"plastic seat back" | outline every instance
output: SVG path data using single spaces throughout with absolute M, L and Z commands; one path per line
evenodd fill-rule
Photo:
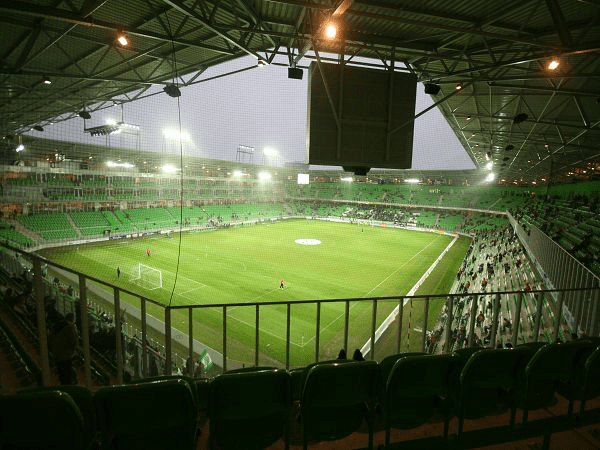
M 195 448 L 196 411 L 192 391 L 187 381 L 180 379 L 165 380 L 129 385 L 114 386 L 101 388 L 95 395 L 98 422 L 101 433 L 103 448 L 128 450 L 135 449 L 162 449 L 167 448 L 190 449 Z
M 374 401 L 379 367 L 375 361 L 321 363 L 313 365 L 307 373 L 301 400 L 301 409 L 304 443 L 306 447 L 309 440 L 330 440 L 342 438 L 354 432 L 362 423 L 365 418 L 369 421 L 369 439 L 370 445 L 372 440 L 372 406 Z
M 585 365 L 585 373 L 583 385 L 580 412 L 583 413 L 585 408 L 585 401 L 596 398 L 600 396 L 600 377 L 600 346 L 598 346 L 587 359 Z
M 19 395 L 0 397 L 0 447 L 14 449 L 76 450 L 82 448 L 83 429 L 84 425 L 82 414 L 69 394 L 59 391 L 43 391 L 26 393 Z
M 417 355 L 404 357 L 396 361 L 387 381 L 385 402 L 386 420 L 386 431 L 390 428 L 397 428 L 404 429 L 416 427 L 430 421 L 436 409 L 442 406 L 441 398 L 447 396 L 449 392 L 450 375 L 458 358 L 454 355 L 445 354 L 443 355 Z M 447 410 L 439 409 L 446 415 Z
M 514 423 L 515 402 L 514 395 L 514 390 L 518 383 L 518 367 L 522 360 L 527 357 L 527 349 L 486 349 L 473 354 L 465 365 L 460 376 L 459 394 L 458 399 L 459 433 L 462 432 L 462 425 L 465 418 L 473 419 L 491 415 L 508 406 L 512 409 L 511 424 Z
M 96 436 L 96 412 L 92 394 L 87 387 L 76 385 L 63 385 L 61 386 L 37 387 L 19 392 L 19 395 L 36 392 L 42 392 L 59 391 L 67 393 L 71 397 L 78 408 L 83 418 L 82 445 L 84 449 L 90 448 Z
M 275 369 L 267 369 L 224 374 L 217 377 L 212 381 L 210 389 L 209 414 L 210 422 L 210 441 L 213 446 L 223 449 L 232 448 L 256 449 L 267 447 L 282 437 L 288 442 L 288 423 L 290 415 L 291 405 L 290 377 L 288 371 Z
M 525 372 L 525 388 L 523 393 L 524 423 L 527 419 L 527 411 L 549 406 L 556 401 L 554 394 L 559 386 L 559 381 L 564 386 L 572 385 L 576 376 L 575 364 L 582 353 L 589 349 L 592 343 L 585 341 L 576 341 L 564 344 L 549 344 L 538 350 L 528 363 Z M 569 414 L 572 407 L 572 399 L 570 399 Z
M 381 403 L 384 404 L 385 402 L 385 396 L 387 381 L 390 374 L 396 362 L 401 358 L 409 356 L 424 355 L 426 353 L 418 352 L 408 352 L 406 353 L 401 353 L 388 356 L 383 359 L 379 364 L 380 369 L 379 373 L 378 390 L 378 396 Z

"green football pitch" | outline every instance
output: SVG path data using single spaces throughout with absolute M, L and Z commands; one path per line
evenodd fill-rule
M 289 301 L 395 296 L 406 294 L 454 238 L 441 234 L 302 219 L 200 232 L 175 233 L 170 239 L 162 235 L 43 250 L 43 255 L 54 261 L 167 305 L 195 305 Z M 254 361 L 256 307 L 252 306 L 227 307 L 227 357 L 247 363 Z M 290 360 L 292 366 L 306 364 L 314 360 L 317 308 L 315 304 L 292 304 L 290 319 Z M 262 361 L 284 361 L 287 326 L 287 305 L 261 305 L 260 310 L 260 351 Z M 320 315 L 320 359 L 335 357 L 343 341 L 345 302 L 322 303 Z M 194 337 L 218 351 L 222 351 L 223 308 L 194 309 Z M 361 347 L 371 335 L 372 302 L 350 302 L 349 348 Z M 451 275 L 434 284 L 440 293 L 447 291 L 464 255 L 468 240 L 461 238 L 440 265 Z M 175 310 L 172 317 L 173 325 L 184 332 L 188 330 L 188 310 Z M 377 313 L 378 325 L 387 317 L 398 301 L 379 302 Z M 140 264 L 161 271 L 162 287 L 157 288 L 155 270 L 138 280 Z M 160 308 L 151 305 L 147 312 L 161 319 L 165 316 Z M 123 300 L 139 307 L 139 300 L 124 294 Z M 304 245 L 301 240 L 312 240 L 313 245 Z M 280 279 L 285 280 L 285 288 L 280 288 Z M 117 278 L 117 266 L 122 272 Z

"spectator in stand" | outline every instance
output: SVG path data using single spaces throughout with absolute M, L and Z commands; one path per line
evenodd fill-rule
M 360 349 L 355 349 L 353 356 L 353 360 L 356 361 L 365 361 L 365 360 Z
M 485 317 L 482 311 L 481 311 L 477 317 L 476 319 L 478 328 L 479 326 L 480 328 L 485 320 Z
M 60 382 L 63 385 L 72 385 L 77 383 L 77 377 L 73 365 L 73 358 L 77 355 L 78 335 L 74 322 L 74 315 L 68 312 L 62 322 L 57 326 L 57 330 L 52 337 L 51 342 L 51 346 L 57 369 Z
M 511 321 L 507 318 L 505 317 L 503 320 L 503 325 L 502 329 L 503 333 L 507 329 L 510 331 L 512 331 L 512 325 Z

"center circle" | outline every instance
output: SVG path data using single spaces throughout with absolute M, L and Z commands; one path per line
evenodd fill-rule
M 306 239 L 302 238 L 304 239 L 299 239 L 295 240 L 296 245 L 297 244 L 304 245 L 317 245 L 321 244 L 321 241 L 316 239 Z

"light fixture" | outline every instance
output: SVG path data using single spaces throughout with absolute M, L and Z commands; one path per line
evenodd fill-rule
M 233 176 L 236 177 L 240 177 L 244 175 L 244 173 L 243 172 L 239 170 L 235 170 L 233 173 Z
M 403 180 L 407 183 L 413 184 L 417 184 L 420 183 L 420 180 L 415 178 L 410 178 Z
M 190 141 L 190 137 L 187 133 L 183 132 L 180 133 L 179 131 L 171 129 L 167 129 L 163 131 L 164 136 L 169 139 L 179 140 L 180 139 L 183 141 Z
M 352 182 L 353 180 L 353 178 L 351 177 L 342 177 L 341 176 L 340 181 L 347 182 Z
M 257 67 L 261 68 L 267 66 L 268 64 L 268 62 L 267 61 L 263 59 L 259 59 L 257 63 Z
M 528 114 L 524 113 L 519 113 L 514 117 L 513 122 L 516 124 L 522 123 L 528 119 Z
M 178 169 L 174 166 L 170 164 L 166 164 L 161 167 L 162 172 L 167 173 L 175 173 Z
M 462 87 L 464 87 L 462 83 L 457 83 L 455 87 L 456 90 L 460 90 L 464 88 Z
M 52 82 L 48 77 L 44 76 L 43 79 L 44 84 L 48 85 L 52 84 Z
M 331 23 L 329 23 L 326 27 L 325 34 L 328 39 L 333 39 L 335 38 L 337 33 L 337 29 L 335 25 Z
M 440 91 L 441 87 L 439 85 L 432 83 L 425 83 L 424 87 L 425 89 L 425 94 L 433 95 L 437 95 Z
M 278 154 L 276 150 L 269 148 L 265 148 L 263 151 L 264 155 L 267 156 L 275 156 Z
M 25 150 L 25 148 L 23 144 L 19 144 L 15 149 L 16 152 L 21 152 Z
M 258 175 L 259 180 L 263 181 L 267 181 L 271 179 L 272 177 L 270 173 L 266 172 L 260 172 Z
M 82 119 L 87 119 L 87 120 L 91 119 L 91 116 L 89 112 L 84 109 L 85 110 L 81 110 L 83 111 L 78 112 L 79 117 L 84 118 Z
M 550 70 L 554 70 L 559 66 L 560 62 L 556 59 L 552 59 L 550 63 L 548 65 L 548 69 Z
M 489 182 L 494 181 L 496 176 L 495 175 L 494 173 L 490 173 L 486 176 L 485 181 Z
M 493 166 L 493 161 L 489 161 L 485 166 L 486 169 L 488 170 L 492 170 Z
M 44 131 L 43 127 L 39 125 L 35 125 L 31 128 L 37 131 L 42 132 Z
M 471 116 L 467 116 L 466 119 L 468 121 L 470 121 L 471 120 Z
M 126 34 L 120 34 L 117 40 L 122 46 L 126 46 L 128 45 L 128 41 L 125 35 Z
M 173 84 L 169 84 L 163 87 L 163 89 L 165 93 L 171 97 L 175 98 L 181 96 L 181 92 L 179 88 L 175 85 Z

